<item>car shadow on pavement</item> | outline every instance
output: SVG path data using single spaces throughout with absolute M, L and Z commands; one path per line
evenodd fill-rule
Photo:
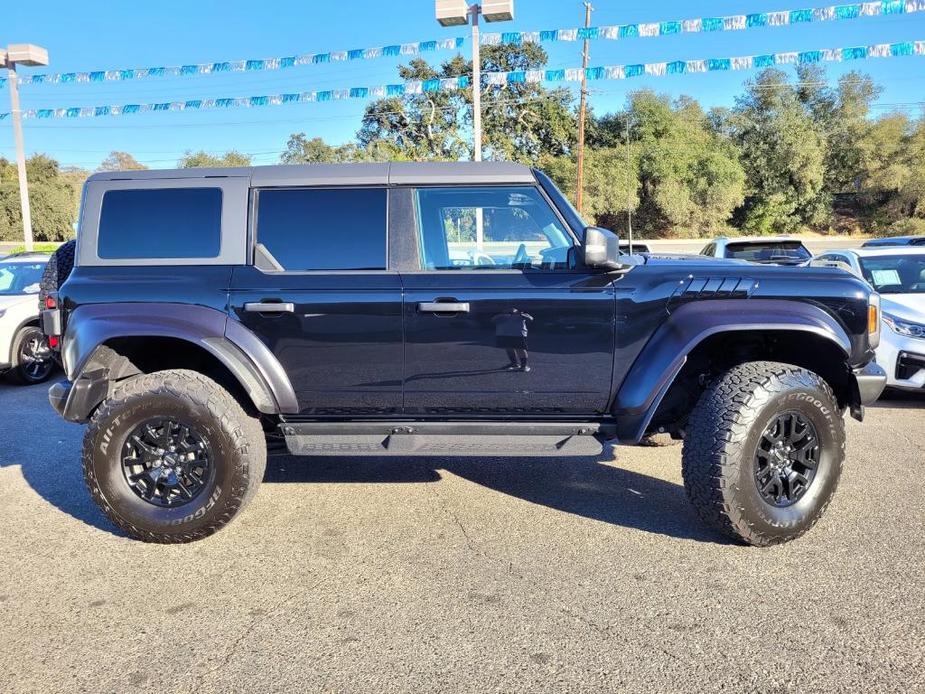
M 404 458 L 386 457 L 353 458 L 337 457 L 298 458 L 287 455 L 270 455 L 264 482 L 268 484 L 287 483 L 315 484 L 332 483 L 439 483 L 442 471 L 491 490 L 562 512 L 615 525 L 678 538 L 717 543 L 726 540 L 708 529 L 695 515 L 680 485 L 613 465 L 610 450 L 597 457 L 545 458 L 413 457 Z M 83 523 L 116 535 L 123 535 L 96 507 L 85 486 L 79 460 L 84 427 L 63 422 L 46 403 L 47 384 L 25 387 L 0 386 L 0 409 L 13 415 L 4 430 L 4 444 L 0 449 L 0 468 L 19 466 L 25 482 L 45 501 Z
M 0 382 L 0 407 L 9 417 L 3 430 L 4 443 L 0 451 L 0 468 L 19 466 L 26 483 L 43 499 L 65 513 L 91 526 L 120 536 L 125 534 L 109 522 L 94 504 L 84 483 L 80 459 L 81 444 L 84 427 L 62 421 L 48 404 L 45 395 L 54 377 L 47 383 L 31 386 L 12 386 Z
M 405 459 L 388 457 L 354 459 L 325 457 L 299 458 L 283 455 L 270 457 L 264 482 L 270 483 L 427 483 L 439 481 L 443 471 L 500 493 L 563 512 L 619 526 L 682 539 L 721 544 L 732 544 L 730 540 L 708 528 L 696 515 L 681 485 L 604 463 L 605 457 L 537 458 L 422 457 Z

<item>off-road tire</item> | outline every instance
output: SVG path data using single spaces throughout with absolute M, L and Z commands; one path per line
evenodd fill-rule
M 21 352 L 25 341 L 33 339 L 46 340 L 40 328 L 34 325 L 28 325 L 21 328 L 14 338 L 11 346 L 12 364 L 10 370 L 3 374 L 8 382 L 18 385 L 34 385 L 42 383 L 48 380 L 54 371 L 55 363 L 49 358 L 49 368 L 37 377 L 32 375 L 26 370 L 27 364 L 21 361 Z
M 823 515 L 836 489 L 845 456 L 845 438 L 843 417 L 831 388 L 819 375 L 801 368 L 776 362 L 750 362 L 732 368 L 711 383 L 701 397 L 690 418 L 682 453 L 682 472 L 687 495 L 705 522 L 727 535 L 750 545 L 766 546 L 790 541 L 806 533 Z M 762 499 L 755 479 L 756 451 L 760 437 L 775 417 L 784 412 L 795 412 L 810 421 L 816 429 L 820 445 L 819 460 L 814 479 L 802 497 L 792 505 L 780 509 Z
M 52 255 L 46 266 L 40 281 L 39 302 L 40 309 L 45 308 L 45 299 L 51 293 L 57 292 L 72 272 L 75 260 L 76 240 L 70 240 L 61 245 Z
M 246 505 L 254 495 L 264 475 L 266 464 L 265 438 L 259 419 L 247 415 L 237 401 L 217 383 L 196 372 L 185 370 L 168 370 L 133 377 L 117 384 L 112 393 L 92 415 L 83 443 L 82 460 L 85 482 L 95 502 L 112 522 L 131 536 L 144 541 L 162 543 L 185 543 L 205 538 L 228 524 Z M 122 452 L 131 433 L 138 424 L 152 417 L 174 417 L 201 429 L 210 443 L 215 472 L 200 494 L 187 504 L 174 508 L 156 506 L 138 496 L 128 483 L 122 469 Z

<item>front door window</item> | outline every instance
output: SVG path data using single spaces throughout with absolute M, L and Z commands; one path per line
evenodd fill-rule
M 417 207 L 419 238 L 422 261 L 425 270 L 506 270 L 567 269 L 570 258 L 569 250 L 573 245 L 572 239 L 539 191 L 532 186 L 517 187 L 427 188 L 417 190 Z

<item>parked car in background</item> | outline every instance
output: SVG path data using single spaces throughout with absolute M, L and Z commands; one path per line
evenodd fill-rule
M 866 241 L 861 245 L 865 248 L 885 247 L 906 246 L 925 246 L 925 235 L 920 235 L 916 236 L 902 236 L 874 239 Z
M 732 259 L 739 259 L 757 263 L 766 264 L 795 266 L 807 264 L 812 258 L 812 254 L 799 239 L 785 236 L 778 237 L 740 237 L 732 238 L 720 237 L 706 245 L 700 254 L 705 256 Z
M 813 266 L 836 267 L 846 270 L 864 279 L 881 294 L 883 330 L 881 342 L 876 351 L 876 360 L 888 373 L 887 387 L 918 391 L 925 389 L 925 247 L 877 247 L 852 250 L 827 251 L 811 261 Z
M 39 326 L 39 304 L 38 299 L 41 279 L 50 255 L 42 253 L 18 253 L 0 260 L 0 370 L 10 381 L 21 384 L 36 384 L 48 379 L 54 367 L 54 361 L 44 336 Z
M 651 249 L 647 243 L 634 241 L 630 244 L 629 240 L 620 240 L 619 245 L 620 252 L 631 254 L 650 253 Z

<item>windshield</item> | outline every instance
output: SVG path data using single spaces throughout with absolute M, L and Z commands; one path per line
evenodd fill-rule
M 925 256 L 914 256 L 893 255 L 889 256 L 866 257 L 860 259 L 860 265 L 864 278 L 880 293 L 890 294 L 925 293 Z
M 0 262 L 0 296 L 27 294 L 34 294 L 39 292 L 39 285 L 45 266 L 45 262 L 27 263 Z
M 726 257 L 746 260 L 761 263 L 798 263 L 808 260 L 812 257 L 809 251 L 804 247 L 800 241 L 784 241 L 761 243 L 763 242 L 728 243 L 726 247 Z

